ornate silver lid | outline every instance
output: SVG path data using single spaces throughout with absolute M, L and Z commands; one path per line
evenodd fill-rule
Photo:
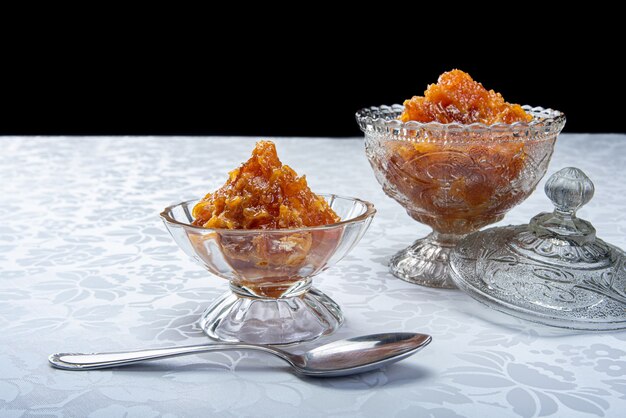
M 589 222 L 576 217 L 576 211 L 593 197 L 594 185 L 582 171 L 576 168 L 564 168 L 550 177 L 545 186 L 545 192 L 555 206 L 554 212 L 537 214 L 528 225 L 491 228 L 468 235 L 457 246 L 451 256 L 452 276 L 458 287 L 474 298 L 497 310 L 532 321 L 563 328 L 589 330 L 605 330 L 626 329 L 626 254 L 620 249 L 597 238 L 595 229 Z

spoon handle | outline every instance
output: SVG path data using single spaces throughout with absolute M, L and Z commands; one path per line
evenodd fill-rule
M 103 353 L 57 353 L 49 356 L 49 361 L 53 367 L 68 370 L 89 370 L 122 366 L 146 361 L 205 352 L 214 351 L 245 349 L 251 349 L 263 351 L 277 355 L 284 359 L 277 351 L 268 347 L 260 346 L 252 344 L 228 343 L 216 343 L 211 344 L 171 347 L 148 349 L 134 351 Z

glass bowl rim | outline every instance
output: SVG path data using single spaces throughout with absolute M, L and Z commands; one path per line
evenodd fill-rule
M 258 233 L 265 233 L 282 234 L 334 229 L 347 224 L 362 222 L 374 216 L 377 211 L 373 203 L 354 197 L 340 195 L 329 193 L 317 193 L 317 195 L 325 198 L 337 198 L 362 203 L 365 207 L 365 211 L 361 214 L 355 217 L 330 224 L 308 227 L 292 228 L 270 229 L 238 229 L 216 228 L 207 228 L 178 221 L 170 215 L 172 210 L 179 206 L 188 206 L 193 202 L 197 202 L 202 199 L 193 199 L 187 200 L 168 206 L 160 213 L 160 217 L 167 223 L 194 230 L 202 231 L 204 233 L 216 232 L 222 234 L 227 234 L 242 235 Z
M 409 121 L 405 122 L 396 119 L 404 109 L 404 105 L 394 104 L 362 108 L 355 114 L 357 122 L 364 133 L 385 129 L 392 130 L 394 135 L 401 137 L 415 137 L 408 132 L 419 130 L 434 133 L 460 133 L 473 135 L 480 134 L 506 134 L 510 133 L 517 134 L 526 134 L 542 136 L 548 134 L 558 134 L 565 124 L 566 118 L 563 112 L 549 108 L 544 108 L 540 106 L 533 107 L 527 104 L 521 107 L 533 115 L 533 120 L 529 122 L 517 122 L 510 124 L 500 122 L 490 125 L 482 123 L 463 124 L 456 122 L 449 123 Z M 522 138 L 518 137 L 511 140 L 518 141 Z

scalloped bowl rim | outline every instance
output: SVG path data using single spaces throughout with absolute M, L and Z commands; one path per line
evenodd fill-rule
M 495 124 L 489 125 L 482 123 L 463 124 L 456 122 L 449 123 L 409 121 L 403 122 L 397 119 L 391 119 L 383 117 L 381 112 L 394 112 L 396 113 L 404 111 L 404 106 L 399 104 L 387 105 L 375 106 L 363 108 L 356 112 L 356 118 L 359 124 L 385 125 L 390 128 L 411 130 L 420 129 L 430 129 L 436 131 L 467 132 L 502 132 L 522 130 L 518 128 L 525 128 L 529 130 L 538 129 L 545 129 L 546 125 L 561 125 L 559 131 L 564 126 L 566 119 L 564 112 L 549 108 L 544 108 L 540 106 L 533 107 L 528 104 L 521 107 L 526 111 L 532 113 L 534 119 L 529 122 L 517 122 L 510 124 L 500 122 Z M 377 113 L 382 116 L 372 116 L 372 113 Z M 365 132 L 365 129 L 361 125 L 361 129 Z M 546 115 L 541 118 L 541 114 Z
M 180 206 L 188 206 L 194 202 L 198 202 L 202 199 L 192 199 L 184 201 L 168 206 L 160 213 L 160 217 L 168 224 L 180 226 L 185 228 L 209 233 L 214 232 L 222 234 L 226 234 L 243 235 L 259 233 L 286 234 L 334 229 L 347 224 L 362 222 L 374 216 L 377 211 L 373 203 L 358 198 L 334 194 L 324 193 L 319 193 L 316 195 L 324 197 L 328 202 L 328 198 L 336 198 L 358 202 L 364 205 L 365 209 L 360 215 L 334 223 L 330 224 L 308 227 L 292 228 L 270 229 L 238 229 L 216 228 L 208 228 L 197 226 L 176 220 L 170 215 L 173 209 Z

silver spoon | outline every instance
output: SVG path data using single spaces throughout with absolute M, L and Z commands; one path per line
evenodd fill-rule
M 299 374 L 311 376 L 337 376 L 354 374 L 373 370 L 403 359 L 415 353 L 430 343 L 433 338 L 429 335 L 413 333 L 384 333 L 364 336 L 335 341 L 315 348 L 301 354 L 294 354 L 273 346 L 243 343 L 217 343 L 123 352 L 83 354 L 79 353 L 57 353 L 49 356 L 49 361 L 53 367 L 68 370 L 89 370 L 114 367 L 170 357 L 214 351 L 248 349 L 270 353 L 284 360 Z

